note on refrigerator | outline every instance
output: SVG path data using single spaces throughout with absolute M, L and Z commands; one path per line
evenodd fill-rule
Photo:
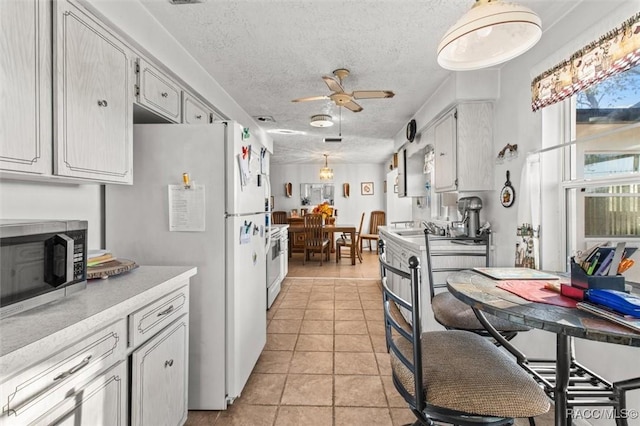
M 168 185 L 169 231 L 174 232 L 201 232 L 205 231 L 205 185 L 191 184 L 190 188 L 187 188 L 183 185 Z
M 249 166 L 249 160 L 246 156 L 242 154 L 238 154 L 237 157 L 239 165 L 240 178 L 241 186 L 242 187 L 246 186 L 249 182 L 251 177 L 251 174 Z

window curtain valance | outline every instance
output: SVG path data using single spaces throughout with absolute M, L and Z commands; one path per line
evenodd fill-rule
M 532 82 L 532 110 L 536 111 L 546 106 L 559 102 L 576 93 L 602 81 L 612 75 L 626 71 L 640 63 L 640 12 L 620 26 L 576 52 L 571 57 L 535 78 Z

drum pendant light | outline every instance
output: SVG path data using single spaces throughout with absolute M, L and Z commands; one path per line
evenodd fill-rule
M 485 68 L 505 62 L 518 56 L 534 46 L 539 40 L 542 34 L 541 21 L 537 14 L 528 8 L 512 3 L 506 3 L 501 0 L 477 0 L 472 8 L 446 32 L 439 45 L 437 61 L 442 68 L 458 71 L 471 70 Z

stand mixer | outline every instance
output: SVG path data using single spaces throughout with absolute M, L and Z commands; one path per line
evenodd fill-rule
M 457 204 L 457 208 L 462 217 L 462 222 L 465 226 L 466 230 L 466 236 L 473 237 L 477 236 L 480 228 L 479 212 L 482 208 L 482 200 L 478 197 L 472 196 L 470 197 L 463 197 L 458 199 Z

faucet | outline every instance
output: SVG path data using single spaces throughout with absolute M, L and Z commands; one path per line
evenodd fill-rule
M 428 233 L 436 235 L 445 235 L 445 229 L 439 226 L 432 222 L 422 221 L 421 223 L 428 232 Z

